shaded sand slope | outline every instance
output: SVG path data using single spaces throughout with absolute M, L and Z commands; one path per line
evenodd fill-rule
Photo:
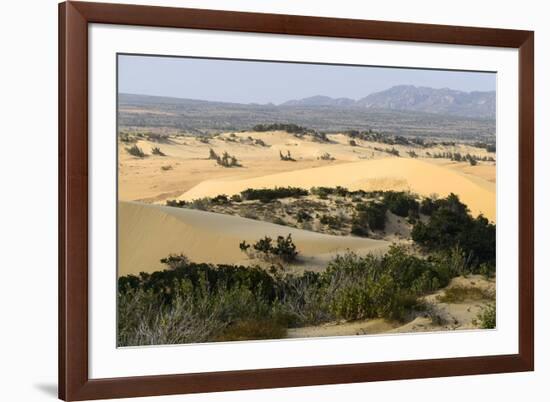
M 369 190 L 408 190 L 426 196 L 436 194 L 441 197 L 446 196 L 452 192 L 458 195 L 462 201 L 468 205 L 474 215 L 482 213 L 490 220 L 495 221 L 496 201 L 495 192 L 491 190 L 491 186 L 480 185 L 479 178 L 472 180 L 459 172 L 427 162 L 416 159 L 400 158 L 386 158 L 382 159 L 371 160 L 292 171 L 246 179 L 234 180 L 229 179 L 204 181 L 183 194 L 179 199 L 190 200 L 207 196 L 211 197 L 220 194 L 232 195 L 249 188 L 271 188 L 277 186 L 295 186 L 305 188 L 316 186 L 342 186 L 354 190 L 358 189 Z
M 318 269 L 324 267 L 329 259 L 336 254 L 344 252 L 348 249 L 361 253 L 385 251 L 390 244 L 386 241 L 346 236 L 335 236 L 307 231 L 239 217 L 196 210 L 167 207 L 130 202 L 119 202 L 119 275 L 136 274 L 142 271 L 151 272 L 163 268 L 160 259 L 174 253 L 183 253 L 195 262 L 249 264 L 249 260 L 239 249 L 239 243 L 243 240 L 253 242 L 266 235 L 273 237 L 291 234 L 303 260 L 299 268 Z

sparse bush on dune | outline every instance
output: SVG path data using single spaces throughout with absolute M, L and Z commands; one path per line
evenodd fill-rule
M 164 171 L 168 171 L 173 169 L 172 165 L 163 165 L 165 166 L 161 166 L 161 170 Z
M 259 258 L 269 262 L 276 262 L 278 261 L 286 263 L 294 262 L 298 256 L 298 252 L 290 234 L 286 237 L 282 236 L 278 236 L 276 240 L 276 244 L 273 244 L 272 238 L 266 236 L 255 243 L 251 246 L 246 241 L 242 241 L 239 245 L 240 250 L 253 258 Z
M 216 155 L 212 149 L 210 149 L 210 154 L 209 159 L 213 159 L 212 156 L 215 155 L 215 159 L 218 165 L 228 168 L 235 167 L 241 167 L 241 164 L 239 163 L 237 158 L 224 151 L 222 155 L 223 156 Z
M 254 139 L 254 144 L 257 145 L 264 147 L 268 147 L 268 145 L 261 139 Z
M 141 148 L 135 144 L 131 147 L 127 147 L 126 150 L 130 155 L 140 158 L 144 158 L 146 155 Z
M 319 156 L 318 159 L 328 161 L 332 161 L 336 159 L 329 154 L 331 153 L 326 152 Z
M 286 155 L 281 152 L 283 151 L 279 151 L 280 160 L 285 161 L 295 161 L 294 157 L 293 159 L 289 150 L 288 149 Z
M 209 158 L 207 159 L 216 160 L 219 158 L 219 157 L 217 153 L 211 148 L 209 150 Z
M 166 154 L 161 151 L 159 147 L 154 147 L 151 149 L 151 153 L 154 155 L 161 156 L 166 156 Z

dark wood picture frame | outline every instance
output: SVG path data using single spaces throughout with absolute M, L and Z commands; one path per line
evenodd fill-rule
M 175 394 L 360 382 L 525 371 L 534 371 L 534 80 L 534 32 L 527 31 L 342 19 L 145 6 L 75 2 L 59 4 L 59 398 L 66 400 L 78 400 Z M 101 379 L 90 379 L 88 373 L 88 26 L 94 23 L 232 31 L 433 43 L 519 48 L 519 262 L 519 354 L 505 355 L 302 367 Z

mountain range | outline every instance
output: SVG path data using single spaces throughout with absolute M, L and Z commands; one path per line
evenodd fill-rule
M 347 98 L 333 98 L 326 96 L 315 96 L 284 102 L 279 106 L 322 107 L 353 107 L 371 109 L 383 109 L 440 114 L 446 115 L 479 118 L 494 118 L 496 113 L 496 91 L 489 91 L 483 92 L 479 91 L 467 92 L 446 88 L 438 89 L 426 87 L 419 87 L 408 85 L 399 85 L 379 92 L 373 93 L 358 100 Z
M 264 104 L 239 103 L 120 93 L 118 95 L 118 119 L 120 127 L 154 127 L 199 133 L 249 129 L 257 124 L 292 123 L 323 132 L 333 132 L 347 130 L 372 130 L 399 135 L 451 138 L 494 139 L 495 131 L 495 92 L 464 92 L 452 90 L 409 86 L 396 86 L 384 91 L 374 93 L 358 100 L 347 98 L 333 98 L 326 96 L 317 96 L 288 101 L 278 105 L 272 103 Z

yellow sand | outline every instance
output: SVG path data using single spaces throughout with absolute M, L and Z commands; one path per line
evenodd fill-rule
M 417 159 L 403 158 L 383 158 L 385 159 L 368 160 L 299 170 L 243 179 L 220 179 L 203 181 L 182 195 L 179 199 L 188 200 L 221 194 L 233 195 L 248 188 L 272 188 L 278 186 L 293 186 L 307 188 L 315 186 L 342 186 L 353 190 L 357 189 L 370 190 L 408 190 L 426 196 L 437 194 L 440 198 L 454 192 L 468 206 L 474 215 L 482 214 L 491 220 L 495 221 L 496 205 L 495 190 L 490 186 L 480 185 L 480 178 L 473 179 L 455 170 L 450 169 Z
M 362 254 L 370 252 L 384 252 L 390 244 L 386 241 L 346 236 L 336 236 L 312 232 L 245 218 L 202 211 L 151 205 L 134 202 L 119 202 L 119 272 L 119 276 L 143 272 L 151 272 L 164 268 L 159 260 L 171 254 L 184 253 L 191 261 L 198 262 L 240 264 L 249 264 L 250 260 L 239 250 L 239 244 L 243 239 L 250 243 L 266 235 L 275 238 L 279 235 L 287 236 L 290 232 L 300 254 L 301 263 L 297 268 L 319 269 L 325 266 L 327 261 L 337 253 L 342 253 L 349 249 Z

